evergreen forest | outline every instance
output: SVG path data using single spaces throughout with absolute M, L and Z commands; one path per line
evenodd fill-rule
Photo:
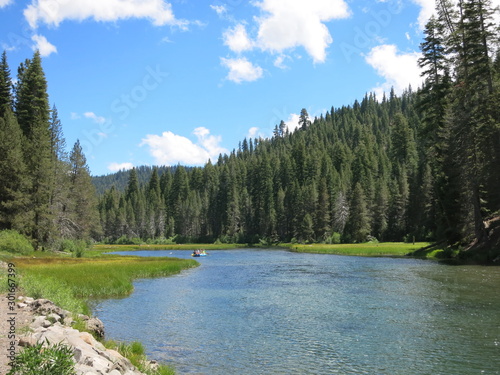
M 499 31 L 492 18 L 495 11 L 488 0 L 437 0 L 437 15 L 429 20 L 421 46 L 420 64 L 424 82 L 421 87 L 408 89 L 399 96 L 393 91 L 380 98 L 369 92 L 360 101 L 330 110 L 314 119 L 302 108 L 297 130 L 290 132 L 284 122 L 277 124 L 270 139 L 245 139 L 231 152 L 201 167 L 174 166 L 142 167 L 108 176 L 94 177 L 94 185 L 79 142 L 67 153 L 57 109 L 49 105 L 46 81 L 39 52 L 19 66 L 14 86 L 4 51 L 0 67 L 0 229 L 14 229 L 30 238 L 35 246 L 41 248 L 65 238 L 121 243 L 135 239 L 160 243 L 167 241 L 183 242 L 266 243 L 292 242 L 313 243 L 357 243 L 369 241 L 429 241 L 456 248 L 488 251 L 491 257 L 499 256 L 500 187 L 500 55 L 498 51 Z

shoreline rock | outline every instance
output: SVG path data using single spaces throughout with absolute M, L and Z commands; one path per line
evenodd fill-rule
M 76 374 L 81 375 L 145 375 L 136 368 L 130 361 L 115 350 L 105 348 L 102 343 L 95 339 L 93 335 L 87 332 L 82 332 L 70 326 L 75 323 L 70 312 L 61 308 L 50 301 L 45 299 L 35 299 L 28 297 L 18 297 L 17 309 L 29 311 L 33 318 L 32 322 L 28 325 L 31 331 L 19 336 L 18 345 L 22 347 L 33 346 L 40 342 L 54 344 L 63 343 L 70 347 L 73 352 Z M 91 318 L 79 314 L 80 319 L 85 321 L 87 329 L 92 332 L 98 337 L 104 337 L 104 324 L 97 318 Z M 157 362 L 150 360 L 149 365 L 153 368 Z

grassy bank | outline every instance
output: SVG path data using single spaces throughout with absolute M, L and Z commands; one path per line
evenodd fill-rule
M 97 244 L 93 246 L 93 251 L 103 251 L 107 252 L 112 251 L 121 251 L 144 250 L 193 250 L 197 249 L 214 250 L 225 250 L 241 248 L 246 248 L 250 245 L 244 244 L 172 244 L 158 245 L 154 244 L 126 245 L 117 245 L 113 244 L 109 245 L 105 244 Z
M 312 244 L 308 245 L 296 244 L 284 244 L 283 246 L 295 252 L 309 253 L 332 254 L 338 255 L 361 256 L 375 257 L 384 256 L 405 256 L 419 249 L 429 245 L 428 243 L 363 243 L 361 244 Z
M 20 286 L 26 294 L 36 298 L 47 298 L 63 308 L 73 312 L 81 312 L 88 313 L 87 300 L 94 298 L 103 298 L 129 295 L 133 289 L 133 279 L 166 276 L 178 273 L 184 269 L 195 267 L 198 263 L 192 259 L 158 258 L 153 258 L 106 256 L 95 258 L 78 258 L 52 257 L 20 257 L 12 260 L 20 275 Z

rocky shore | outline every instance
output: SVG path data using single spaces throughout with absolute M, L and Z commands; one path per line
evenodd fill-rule
M 77 375 L 145 375 L 134 367 L 130 361 L 115 350 L 105 348 L 102 343 L 93 337 L 104 337 L 104 325 L 99 319 L 81 315 L 75 317 L 68 311 L 62 309 L 47 299 L 35 299 L 27 297 L 17 297 L 17 314 L 29 323 L 20 331 L 24 333 L 18 333 L 17 341 L 19 347 L 33 346 L 40 342 L 54 344 L 63 343 L 72 349 Z M 93 334 L 73 328 L 75 319 L 84 322 L 86 329 Z M 146 364 L 153 369 L 157 365 L 155 361 L 151 361 Z M 17 353 L 21 348 L 16 348 Z

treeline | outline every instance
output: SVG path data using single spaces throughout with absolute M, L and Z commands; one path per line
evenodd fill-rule
M 115 240 L 123 236 L 153 239 L 176 236 L 178 241 L 254 242 L 258 241 L 361 242 L 371 239 L 390 241 L 411 240 L 442 240 L 454 245 L 488 241 L 488 220 L 500 210 L 500 150 L 499 109 L 500 57 L 494 55 L 498 33 L 491 21 L 493 10 L 489 1 L 463 0 L 454 5 L 440 0 L 437 4 L 438 16 L 431 19 L 426 27 L 420 64 L 424 71 L 425 84 L 415 94 L 410 89 L 399 98 L 392 91 L 388 98 L 377 99 L 371 94 L 350 106 L 330 110 L 325 115 L 310 121 L 306 109 L 301 112 L 300 129 L 292 134 L 288 133 L 284 122 L 276 126 L 272 139 L 244 140 L 234 152 L 220 157 L 214 165 L 207 163 L 204 168 L 185 169 L 181 166 L 160 175 L 154 168 L 149 182 L 141 186 L 137 180 L 136 172 L 132 170 L 125 193 L 112 188 L 101 197 L 99 206 L 105 239 Z
M 36 51 L 33 57 L 20 64 L 15 85 L 13 86 L 5 50 L 0 61 L 0 229 L 15 230 L 30 238 L 35 248 L 53 247 L 57 241 L 64 239 L 77 239 L 86 240 L 92 237 L 99 238 L 101 230 L 97 208 L 97 199 L 83 152 L 78 141 L 68 154 L 56 106 L 50 108 L 45 75 L 42 68 L 40 54 Z
M 120 170 L 120 171 L 110 174 L 99 176 L 92 176 L 92 182 L 96 189 L 97 194 L 101 195 L 113 185 L 119 192 L 124 192 L 128 184 L 130 172 L 129 170 Z M 151 177 L 153 166 L 140 166 L 135 168 L 135 170 L 139 184 L 143 185 L 147 183 Z M 171 173 L 175 171 L 176 166 L 157 166 L 157 173 L 160 175 L 167 171 Z M 189 171 L 190 167 L 184 167 Z
M 142 187 L 138 182 L 136 170 L 131 170 L 127 189 L 121 194 L 114 186 L 100 198 L 99 206 L 104 237 L 112 241 L 124 236 L 146 239 L 167 238 L 176 235 L 178 241 L 257 242 L 262 239 L 271 242 L 288 241 L 364 242 L 372 236 L 380 240 L 400 240 L 414 236 L 428 240 L 435 236 L 434 219 L 429 209 L 432 185 L 428 166 L 422 165 L 417 137 L 420 121 L 415 108 L 417 96 L 409 90 L 400 99 L 393 93 L 379 103 L 373 95 L 368 95 L 359 103 L 330 111 L 311 122 L 305 108 L 301 112 L 299 130 L 289 134 L 284 122 L 276 126 L 272 139 L 246 139 L 229 155 L 220 156 L 216 163 L 189 169 L 179 166 L 173 171 L 166 171 L 160 175 L 154 168 L 150 180 Z

